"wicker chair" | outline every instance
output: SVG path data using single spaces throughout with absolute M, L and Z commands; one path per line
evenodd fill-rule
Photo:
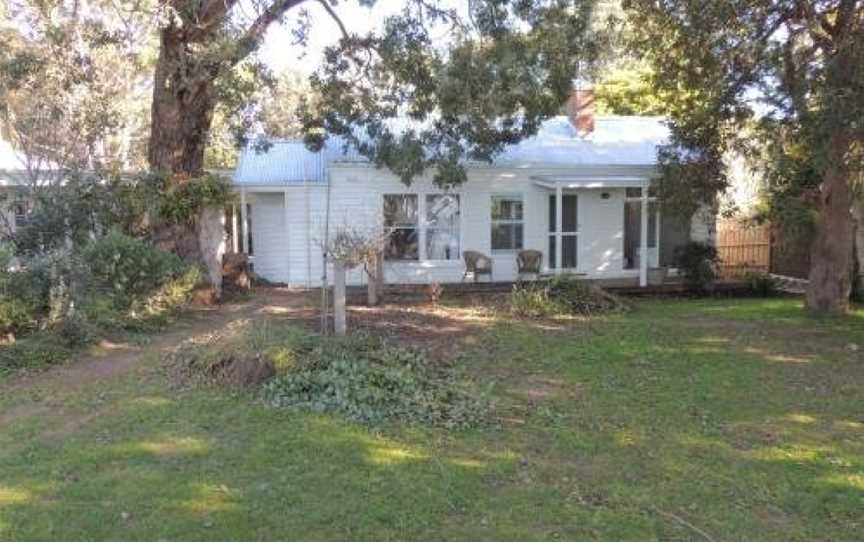
M 517 274 L 520 279 L 525 275 L 532 275 L 536 277 L 540 275 L 542 264 L 542 252 L 535 250 L 520 250 L 516 258 L 517 268 Z
M 463 251 L 463 257 L 466 269 L 463 278 L 463 282 L 469 274 L 473 274 L 473 278 L 474 282 L 478 282 L 479 275 L 489 275 L 489 280 L 492 281 L 492 262 L 491 258 L 482 253 L 475 251 Z

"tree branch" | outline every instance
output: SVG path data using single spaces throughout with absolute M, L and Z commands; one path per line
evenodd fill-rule
M 332 7 L 327 0 L 317 0 L 323 7 L 332 19 L 338 26 L 345 40 L 350 40 L 351 37 L 346 28 L 346 27 L 341 19 Z
M 289 10 L 305 2 L 307 0 L 275 0 L 267 9 L 263 11 L 247 30 L 234 49 L 227 54 L 224 60 L 229 66 L 236 65 L 250 54 L 257 49 L 264 35 L 271 24 L 279 19 Z

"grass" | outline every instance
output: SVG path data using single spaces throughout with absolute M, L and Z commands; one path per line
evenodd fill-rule
M 9 540 L 564 540 L 859 540 L 864 524 L 864 313 L 831 320 L 809 320 L 795 300 L 643 301 L 633 313 L 577 322 L 541 323 L 501 320 L 475 335 L 460 338 L 465 368 L 495 383 L 497 423 L 461 433 L 395 424 L 379 434 L 333 417 L 273 410 L 245 397 L 202 390 L 173 391 L 153 355 L 132 374 L 75 388 L 49 383 L 0 396 L 0 540 Z

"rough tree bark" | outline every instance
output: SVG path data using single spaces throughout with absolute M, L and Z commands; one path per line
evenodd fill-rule
M 832 314 L 843 313 L 848 309 L 851 286 L 851 278 L 854 226 L 851 212 L 853 196 L 849 181 L 846 152 L 849 144 L 848 138 L 841 134 L 835 134 L 830 141 L 828 163 L 820 190 L 819 209 L 819 218 L 811 251 L 811 263 L 806 300 L 807 309 L 818 314 Z
M 832 28 L 833 48 L 827 51 L 825 75 L 827 88 L 832 90 L 824 104 L 823 126 L 830 127 L 830 132 L 821 142 L 822 183 L 820 187 L 818 220 L 811 255 L 811 263 L 806 300 L 806 307 L 814 314 L 838 314 L 848 311 L 852 282 L 855 226 L 852 211 L 854 196 L 852 183 L 854 178 L 853 147 L 856 143 L 856 124 L 850 121 L 850 111 L 856 111 L 854 100 L 858 86 L 857 74 L 860 69 L 860 51 L 864 46 L 864 37 L 860 36 L 861 29 L 852 29 L 855 12 L 849 10 L 856 2 L 844 2 L 846 9 L 841 9 Z
M 168 175 L 171 182 L 181 183 L 203 174 L 205 146 L 210 132 L 216 97 L 216 80 L 256 49 L 268 27 L 287 11 L 305 0 L 274 0 L 262 10 L 243 35 L 233 43 L 222 43 L 222 30 L 237 0 L 203 0 L 196 2 L 185 0 L 166 0 L 166 4 L 174 10 L 179 19 L 160 29 L 160 48 L 154 76 L 148 158 L 150 169 Z M 205 265 L 217 297 L 220 292 L 221 277 L 217 254 L 213 254 L 212 232 L 216 226 L 212 223 L 216 215 L 212 209 L 206 209 L 199 215 L 179 224 L 154 224 L 153 240 L 156 245 L 176 253 L 186 261 Z

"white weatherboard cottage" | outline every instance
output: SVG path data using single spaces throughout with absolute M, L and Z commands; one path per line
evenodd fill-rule
M 517 278 L 516 256 L 521 249 L 543 251 L 543 269 L 549 272 L 575 272 L 588 277 L 646 286 L 649 267 L 670 266 L 674 248 L 689 239 L 709 240 L 713 216 L 704 215 L 685 224 L 673 217 L 662 217 L 648 187 L 656 174 L 656 148 L 667 140 L 668 131 L 659 117 L 593 117 L 590 92 L 576 91 L 567 107 L 573 114 L 547 120 L 536 136 L 507 149 L 490 164 L 469 164 L 467 183 L 444 191 L 422 177 L 407 186 L 389 171 L 377 168 L 339 144 L 313 154 L 299 141 L 275 141 L 265 153 L 249 149 L 242 153 L 233 180 L 240 195 L 240 208 L 229 220 L 233 251 L 250 253 L 257 274 L 270 281 L 296 286 L 319 286 L 322 281 L 323 261 L 320 241 L 342 225 L 373 228 L 383 224 L 392 231 L 386 252 L 385 281 L 391 284 L 460 282 L 466 273 L 462 253 L 468 249 L 489 255 L 493 261 L 493 281 L 511 281 Z M 360 269 L 349 274 L 349 283 L 360 284 L 367 278 Z

